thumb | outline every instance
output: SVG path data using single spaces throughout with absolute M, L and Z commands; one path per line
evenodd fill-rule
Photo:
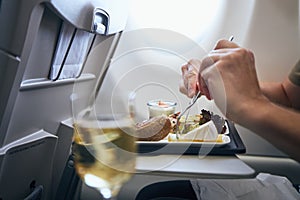
M 212 66 L 205 69 L 201 72 L 201 75 L 202 79 L 206 86 L 209 94 L 209 97 L 214 101 L 216 105 L 224 115 L 226 115 L 227 107 L 226 93 L 224 83 L 221 75 L 218 69 L 215 65 L 212 65 Z

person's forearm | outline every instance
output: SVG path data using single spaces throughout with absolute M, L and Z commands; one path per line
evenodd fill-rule
M 293 108 L 299 111 L 300 111 L 300 100 L 299 102 L 300 96 L 300 86 L 295 85 L 292 83 L 290 81 L 287 77 L 282 83 L 272 82 L 264 82 L 260 83 L 260 86 L 261 90 L 266 97 L 271 101 L 277 104 L 278 104 Z
M 240 118 L 241 125 L 249 129 L 267 140 L 275 146 L 299 162 L 300 162 L 300 145 L 300 113 L 281 107 L 271 102 L 265 101 L 249 105 L 243 109 L 243 117 Z
M 296 109 L 296 110 L 300 111 L 300 86 L 294 84 L 287 78 L 282 84 L 286 94 L 288 98 L 292 108 Z
M 282 83 L 276 82 L 261 82 L 260 85 L 261 90 L 266 97 L 271 101 L 277 104 L 283 105 L 289 107 L 291 107 L 291 104 L 283 86 Z

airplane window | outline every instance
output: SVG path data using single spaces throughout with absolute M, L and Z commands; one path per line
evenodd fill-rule
M 129 30 L 143 28 L 159 28 L 166 29 L 177 32 L 183 34 L 192 39 L 198 40 L 212 22 L 217 14 L 219 13 L 220 5 L 222 1 L 216 0 L 196 0 L 182 1 L 166 0 L 162 1 L 158 0 L 130 0 L 130 6 L 129 15 L 126 29 Z

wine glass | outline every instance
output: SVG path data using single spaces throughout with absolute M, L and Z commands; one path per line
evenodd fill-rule
M 129 180 L 135 171 L 136 153 L 134 117 L 134 110 L 132 106 L 132 98 L 127 107 L 121 106 L 118 102 L 111 101 L 111 109 L 107 109 L 108 106 L 103 105 L 99 107 L 95 106 L 87 108 L 78 113 L 74 120 L 74 143 L 72 148 L 74 157 L 75 168 L 77 173 L 87 186 L 94 188 L 100 192 L 104 199 L 115 199 L 119 192 L 123 184 Z M 120 100 L 120 98 L 115 99 Z

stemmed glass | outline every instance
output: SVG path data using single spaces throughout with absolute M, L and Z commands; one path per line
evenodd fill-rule
M 76 172 L 86 185 L 96 189 L 100 192 L 104 199 L 115 199 L 119 192 L 123 184 L 129 180 L 135 171 L 136 155 L 135 132 L 134 119 L 133 121 L 134 113 L 132 95 L 129 98 L 127 106 L 120 106 L 120 103 L 115 102 L 115 99 L 111 100 L 110 105 L 103 105 L 103 102 L 96 102 L 94 106 L 84 109 L 77 114 L 74 120 L 74 143 L 72 149 L 74 157 Z M 114 97 L 119 101 L 120 97 Z M 99 103 L 102 104 L 98 108 Z M 106 108 L 110 106 L 110 110 Z

